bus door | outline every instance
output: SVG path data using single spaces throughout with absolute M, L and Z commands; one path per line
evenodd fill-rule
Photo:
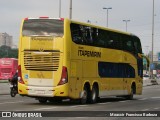
M 71 63 L 71 67 L 69 68 L 71 68 L 70 72 L 71 70 L 70 77 L 71 75 L 69 82 L 70 87 L 69 92 L 69 96 L 73 98 L 79 98 L 81 89 L 82 89 L 82 61 L 80 60 L 72 60 Z

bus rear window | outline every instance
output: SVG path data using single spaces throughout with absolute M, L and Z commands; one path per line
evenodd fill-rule
M 64 29 L 63 31 L 64 27 L 63 29 L 64 25 L 64 21 L 52 19 L 27 19 L 29 20 L 25 20 L 23 26 L 22 31 L 22 35 L 25 36 L 47 36 L 62 37 L 64 32 L 63 33 Z

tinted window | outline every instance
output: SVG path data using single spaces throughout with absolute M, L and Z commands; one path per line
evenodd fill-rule
M 133 67 L 131 65 L 123 63 L 117 63 L 103 62 L 99 62 L 98 65 L 99 76 L 101 77 L 108 78 L 106 77 L 111 78 L 134 78 L 135 76 L 135 71 Z
M 115 33 L 101 29 L 96 28 L 88 26 L 76 24 L 72 23 L 70 27 L 71 27 L 71 33 L 72 39 L 75 43 L 80 44 L 94 46 L 98 47 L 102 47 L 116 49 L 122 49 L 122 44 L 120 40 L 120 35 L 117 33 Z
M 98 31 L 98 29 L 87 26 L 75 24 L 71 24 L 71 31 L 72 39 L 75 43 L 79 44 L 88 45 L 94 46 L 92 45 L 97 45 Z
M 114 49 L 118 49 L 127 51 L 133 54 L 137 55 L 137 53 L 142 53 L 140 40 L 139 39 L 138 37 L 134 36 L 127 35 L 114 32 L 101 29 L 100 29 L 93 27 L 71 23 L 70 28 L 71 26 L 71 33 L 72 39 L 75 43 L 80 44 L 92 46 L 108 48 Z
M 123 43 L 123 49 L 126 51 L 133 53 L 135 53 L 135 49 L 133 39 L 130 39 L 132 38 L 128 36 L 124 36 L 122 37 Z
M 136 53 L 142 53 L 142 50 L 140 40 L 138 37 L 134 36 L 133 37 L 134 45 Z
M 22 31 L 22 35 L 25 36 L 32 36 L 36 35 L 45 36 L 63 36 L 63 22 L 62 20 L 46 19 L 27 19 L 29 20 L 25 20 L 23 26 Z

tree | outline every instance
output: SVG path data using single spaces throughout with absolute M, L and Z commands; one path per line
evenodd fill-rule
M 12 49 L 8 46 L 3 45 L 3 46 L 0 47 L 0 58 L 18 58 L 18 49 Z

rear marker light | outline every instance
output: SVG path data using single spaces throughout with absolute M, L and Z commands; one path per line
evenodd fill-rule
M 50 17 L 44 16 L 43 16 L 38 18 L 42 19 L 46 19 Z
M 22 90 L 19 90 L 19 92 L 22 92 Z
M 64 21 L 64 18 L 60 18 L 61 21 Z
M 67 67 L 63 66 L 62 68 L 62 72 L 60 82 L 59 81 L 58 85 L 62 85 L 68 82 L 68 76 Z
M 18 68 L 18 82 L 22 84 L 25 84 L 22 78 L 21 67 L 21 65 L 19 65 Z
M 29 19 L 27 18 L 23 19 L 26 21 Z

